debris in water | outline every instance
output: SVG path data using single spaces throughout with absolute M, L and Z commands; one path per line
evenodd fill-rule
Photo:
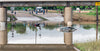
M 72 32 L 76 30 L 78 30 L 72 27 L 61 27 L 56 29 L 58 30 L 56 31 L 65 32 Z

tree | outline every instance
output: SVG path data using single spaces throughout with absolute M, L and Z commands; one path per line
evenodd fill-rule
M 54 11 L 56 8 L 57 7 L 53 7 Z
M 83 9 L 84 7 L 85 6 L 80 6 L 80 9 Z
M 90 6 L 91 10 L 93 7 L 94 6 Z
M 61 10 L 64 9 L 64 6 L 56 6 L 56 8 Z
M 85 6 L 85 9 L 88 9 L 88 6 Z

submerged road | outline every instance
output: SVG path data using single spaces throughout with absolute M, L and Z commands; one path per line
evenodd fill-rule
M 29 14 L 29 11 L 16 11 L 16 15 L 15 15 L 17 19 L 17 21 L 30 21 L 28 22 L 33 21 L 41 21 L 42 19 L 38 17 L 34 16 L 31 14 Z M 60 22 L 64 21 L 64 17 L 63 19 L 62 14 L 58 13 L 45 13 L 43 16 L 43 13 L 41 13 L 35 14 L 34 12 L 35 15 L 40 16 L 43 18 L 47 19 L 49 21 Z M 11 11 L 9 11 L 7 12 L 11 14 Z
M 16 15 L 15 16 L 17 19 L 17 21 L 40 21 L 41 19 L 37 17 L 30 14 L 29 13 L 28 11 L 16 11 Z M 9 11 L 7 12 L 11 14 L 11 11 Z

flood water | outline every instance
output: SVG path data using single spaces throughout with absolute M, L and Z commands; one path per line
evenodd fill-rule
M 26 25 L 19 23 L 18 23 L 14 26 L 14 27 L 10 25 L 12 24 L 8 24 L 8 44 L 64 44 L 64 32 L 60 32 L 56 30 L 58 28 L 64 26 L 62 25 L 57 25 L 59 24 L 54 25 L 50 25 L 42 26 L 41 29 L 41 31 L 39 27 L 37 27 L 37 28 L 32 25 L 26 24 Z M 73 44 L 74 43 L 81 43 L 91 41 L 95 41 L 96 39 L 96 25 L 94 24 L 87 24 L 83 25 L 75 24 L 72 26 L 77 29 L 77 30 L 73 32 L 72 37 Z M 99 37 L 100 33 L 98 35 L 98 40 L 100 36 Z M 99 28 L 99 32 L 100 32 L 100 27 Z

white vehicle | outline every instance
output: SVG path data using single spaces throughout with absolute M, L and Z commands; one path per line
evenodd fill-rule
M 36 7 L 36 11 L 39 13 L 43 12 L 43 8 L 41 7 Z

